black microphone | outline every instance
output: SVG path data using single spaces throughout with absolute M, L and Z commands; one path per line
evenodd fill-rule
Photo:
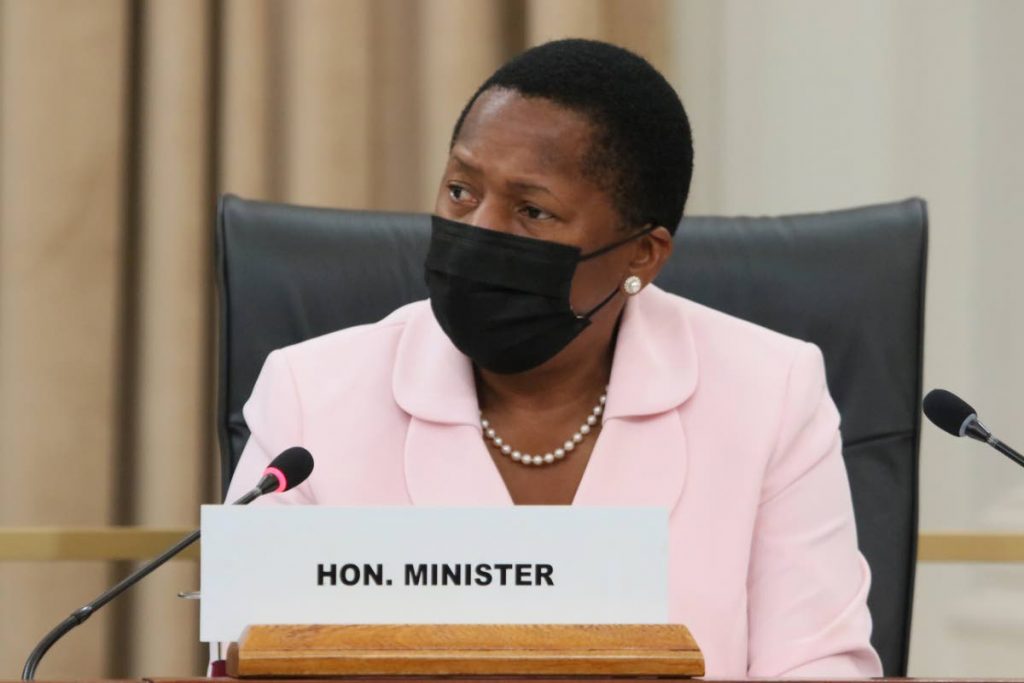
M 270 493 L 280 493 L 291 489 L 305 481 L 310 475 L 314 466 L 314 461 L 309 451 L 301 447 L 292 447 L 279 454 L 265 469 L 261 478 L 254 488 L 233 503 L 235 505 L 246 505 L 262 495 Z
M 34 679 L 36 669 L 43 656 L 57 641 L 117 596 L 162 565 L 200 538 L 200 529 L 192 533 L 90 602 L 76 610 L 47 634 L 34 648 L 27 659 L 22 672 L 22 680 L 28 681 Z M 255 487 L 232 504 L 245 505 L 268 493 L 279 493 L 295 487 L 307 479 L 312 471 L 314 463 L 309 451 L 300 447 L 292 447 L 279 454 L 264 471 L 263 475 Z
M 928 419 L 941 429 L 955 436 L 961 437 L 966 436 L 988 444 L 1018 464 L 1024 467 L 1024 457 L 1012 448 L 995 437 L 987 427 L 978 419 L 976 410 L 952 392 L 941 389 L 936 389 L 929 392 L 923 400 L 923 410 Z

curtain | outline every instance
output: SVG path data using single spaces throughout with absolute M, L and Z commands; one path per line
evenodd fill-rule
M 944 0 L 772 0 L 148 0 L 0 0 L 0 527 L 190 526 L 198 523 L 198 505 L 218 497 L 217 450 L 213 433 L 215 318 L 212 278 L 213 217 L 217 194 L 347 208 L 429 211 L 456 115 L 480 82 L 507 58 L 530 45 L 563 36 L 598 37 L 646 55 L 676 85 L 689 111 L 696 136 L 696 167 L 689 211 L 708 214 L 781 213 L 830 209 L 920 195 L 930 202 L 931 239 L 925 385 L 960 389 L 1009 443 L 1023 443 L 1017 398 L 1024 373 L 1017 262 L 1024 249 L 1024 180 L 1022 3 L 1008 0 L 969 3 Z M 169 563 L 56 645 L 39 670 L 43 679 L 200 673 L 206 660 L 197 642 L 198 609 L 174 594 L 199 586 L 194 562 Z M 1021 567 L 933 566 L 919 568 L 911 673 L 988 676 L 1013 672 L 1024 623 L 1010 607 L 1021 599 Z M 922 450 L 922 529 L 1019 531 L 1024 514 L 1024 487 L 998 456 L 978 452 L 925 426 Z M 16 678 L 29 649 L 49 628 L 131 569 L 124 564 L 93 562 L 0 562 L 0 678 Z
M 218 497 L 217 455 L 213 431 L 214 373 L 213 222 L 217 193 L 232 192 L 250 198 L 359 209 L 430 210 L 456 115 L 479 84 L 503 61 L 531 44 L 568 35 L 617 41 L 669 69 L 669 39 L 665 0 L 150 0 L 4 0 L 0 6 L 0 454 L 0 526 L 190 526 L 198 524 L 198 505 Z M 195 563 L 170 563 L 55 646 L 39 670 L 42 679 L 199 674 L 206 656 L 197 643 L 198 609 L 174 594 L 199 586 Z M 0 677 L 15 678 L 31 646 L 52 626 L 131 568 L 96 562 L 0 563 Z

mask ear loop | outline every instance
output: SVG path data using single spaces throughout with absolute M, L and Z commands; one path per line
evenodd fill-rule
M 595 306 L 590 309 L 586 312 L 582 314 L 575 314 L 577 319 L 582 320 L 588 320 L 596 313 L 613 299 L 620 290 L 617 286 L 608 296 Z
M 657 228 L 657 225 L 652 224 L 641 231 L 615 242 L 588 253 L 580 256 L 578 260 L 583 261 L 598 257 L 622 246 L 651 232 Z
M 583 261 L 600 256 L 613 250 L 627 243 L 651 232 L 659 226 L 652 224 L 643 230 L 611 244 L 579 257 L 578 261 Z M 620 290 L 620 286 L 616 286 L 602 301 L 583 314 L 575 314 L 576 318 L 580 320 L 588 320 L 602 308 L 610 302 Z

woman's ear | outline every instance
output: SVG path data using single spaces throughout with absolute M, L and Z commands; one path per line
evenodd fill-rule
M 658 274 L 671 255 L 673 247 L 673 236 L 665 227 L 659 226 L 640 239 L 634 252 L 634 256 L 629 265 L 631 274 L 639 277 L 644 285 L 650 284 Z

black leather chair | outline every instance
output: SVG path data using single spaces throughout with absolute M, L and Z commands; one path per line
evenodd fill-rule
M 678 231 L 675 253 L 657 281 L 662 288 L 789 335 L 813 342 L 823 349 L 831 392 L 841 412 L 845 460 L 850 478 L 861 547 L 874 573 L 869 603 L 874 622 L 874 642 L 889 677 L 906 673 L 916 551 L 918 458 L 927 231 L 925 202 L 914 198 L 902 202 L 834 212 L 772 218 L 685 217 Z M 218 418 L 224 489 L 249 435 L 240 411 L 270 350 L 351 325 L 376 321 L 402 304 L 427 297 L 421 269 L 428 241 L 429 219 L 424 215 L 346 211 L 261 203 L 226 195 L 220 202 L 217 230 L 220 307 L 220 396 Z

